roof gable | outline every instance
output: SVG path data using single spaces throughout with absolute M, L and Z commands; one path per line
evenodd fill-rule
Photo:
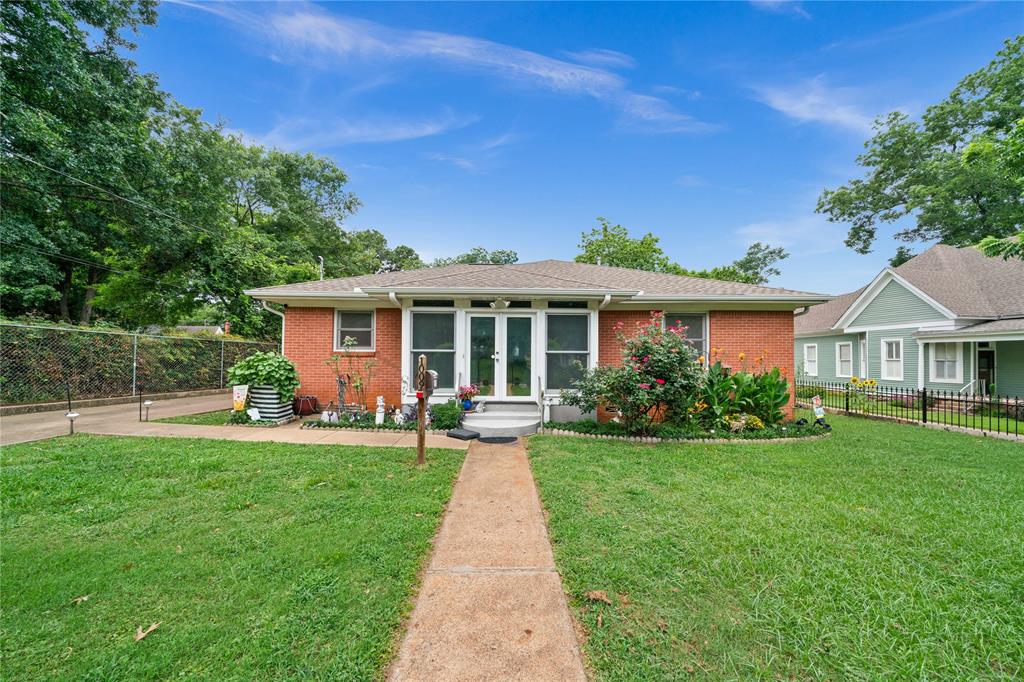
M 868 326 L 900 325 L 918 322 L 923 323 L 950 319 L 954 319 L 956 315 L 903 278 L 890 267 L 880 273 L 861 293 L 833 325 L 833 329 L 846 329 Z
M 1024 315 L 1024 261 L 1017 259 L 989 258 L 972 247 L 959 248 L 940 244 L 934 246 L 893 270 L 907 282 L 958 317 L 977 318 L 992 318 Z

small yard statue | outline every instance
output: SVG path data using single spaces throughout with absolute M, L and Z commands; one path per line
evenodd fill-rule
M 815 420 L 814 424 L 827 430 L 831 430 L 831 426 L 826 423 L 825 418 L 825 412 L 820 395 L 815 395 L 811 400 L 813 412 Z
M 377 396 L 376 401 L 376 405 L 375 424 L 379 426 L 384 423 L 385 413 L 385 401 L 383 396 Z

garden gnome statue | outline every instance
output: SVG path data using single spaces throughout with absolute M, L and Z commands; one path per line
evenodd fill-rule
M 376 407 L 375 424 L 379 426 L 384 423 L 385 413 L 385 402 L 383 396 L 377 396 L 376 403 Z

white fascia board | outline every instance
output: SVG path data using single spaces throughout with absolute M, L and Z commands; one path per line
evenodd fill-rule
M 794 338 L 828 337 L 831 336 L 841 336 L 847 334 L 842 330 L 836 330 L 824 329 L 826 330 L 813 331 L 794 332 Z
M 833 329 L 845 329 L 884 288 L 891 281 L 896 281 L 922 300 L 926 302 L 941 314 L 951 320 L 957 319 L 957 315 L 922 291 L 889 267 L 878 274 L 855 301 L 850 305 L 833 326 Z
M 1024 331 L 992 332 L 988 333 L 982 332 L 971 333 L 961 332 L 918 334 L 914 337 L 924 342 L 938 341 L 943 342 L 966 342 L 989 341 L 1024 341 Z

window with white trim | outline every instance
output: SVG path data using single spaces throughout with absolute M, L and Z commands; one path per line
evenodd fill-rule
M 882 359 L 881 378 L 885 380 L 894 380 L 899 381 L 903 380 L 903 357 L 902 353 L 903 339 L 883 339 L 881 342 L 881 353 Z
M 805 344 L 803 348 L 804 360 L 804 372 L 806 375 L 815 377 L 818 376 L 817 344 Z
M 852 342 L 840 342 L 836 344 L 836 376 L 845 378 L 852 377 L 853 373 L 853 346 Z
M 581 366 L 585 368 L 589 363 L 589 335 L 590 319 L 589 314 L 554 314 L 548 313 L 546 317 L 547 336 L 546 341 L 546 390 L 572 389 L 582 373 Z
M 428 368 L 438 373 L 436 389 L 455 389 L 455 312 L 412 312 L 410 316 L 411 322 L 411 360 L 410 367 L 415 371 L 419 355 L 426 355 Z
M 334 350 L 374 351 L 374 339 L 375 311 L 357 311 L 335 310 Z M 352 339 L 351 345 L 346 345 L 346 339 Z
M 962 374 L 960 359 L 961 355 L 961 344 L 953 342 L 931 344 L 932 372 L 932 380 L 937 382 L 950 383 L 957 383 L 961 380 Z
M 701 356 L 705 356 L 706 340 L 706 316 L 702 313 L 678 313 L 666 312 L 664 316 L 664 324 L 666 329 L 677 328 L 685 328 L 684 335 L 687 341 L 697 352 Z

